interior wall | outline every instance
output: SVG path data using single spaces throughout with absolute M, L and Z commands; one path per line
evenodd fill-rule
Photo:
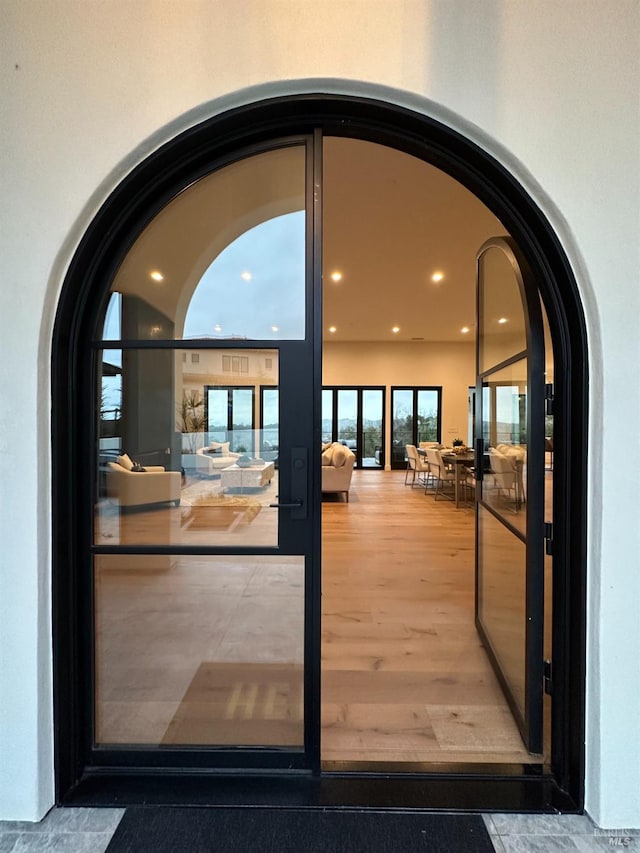
M 468 425 L 468 388 L 475 384 L 475 349 L 473 341 L 466 343 L 388 342 L 339 342 L 325 341 L 323 348 L 323 385 L 387 385 L 386 404 L 387 408 L 386 447 L 388 452 L 391 426 L 390 386 L 410 386 L 431 385 L 442 386 L 442 442 L 448 444 L 458 436 L 467 441 Z M 385 459 L 391 458 L 387 451 Z
M 576 272 L 586 313 L 590 360 L 590 453 L 588 570 L 587 808 L 602 826 L 640 825 L 640 619 L 640 534 L 635 466 L 604 463 L 604 449 L 628 441 L 628 425 L 640 422 L 640 389 L 627 368 L 640 362 L 640 248 L 637 240 L 640 209 L 639 4 L 634 0 L 546 0 L 469 2 L 465 0 L 323 0 L 309 4 L 293 0 L 192 0 L 187 7 L 179 0 L 111 0 L 107 3 L 78 0 L 4 0 L 0 7 L 3 204 L 0 235 L 4 271 L 0 291 L 0 651 L 0 818 L 39 819 L 53 801 L 51 640 L 50 357 L 56 304 L 70 257 L 102 200 L 147 153 L 188 126 L 217 112 L 262 98 L 296 92 L 337 92 L 375 97 L 428 113 L 484 147 L 522 182 L 551 220 Z

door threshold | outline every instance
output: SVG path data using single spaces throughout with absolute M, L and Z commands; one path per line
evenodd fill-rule
M 541 762 L 524 762 L 502 763 L 488 761 L 480 762 L 472 762 L 398 761 L 329 760 L 321 762 L 322 775 L 340 773 L 367 774 L 371 773 L 421 775 L 419 776 L 446 775 L 471 776 L 475 775 L 490 776 L 534 776 L 551 775 L 551 769 Z
M 539 765 L 531 775 L 497 774 L 494 765 L 492 773 L 446 773 L 416 774 L 365 772 L 331 772 L 318 776 L 307 773 L 222 774 L 218 772 L 193 774 L 189 772 L 136 773 L 113 771 L 88 773 L 58 804 L 64 806 L 121 807 L 141 805 L 156 806 L 196 806 L 252 808 L 316 808 L 393 810 L 407 809 L 424 811 L 578 813 L 580 809 L 567 793 L 560 789 L 553 777 L 542 772 Z

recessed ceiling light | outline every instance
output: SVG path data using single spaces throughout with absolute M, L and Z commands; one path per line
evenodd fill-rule
M 437 283 L 443 280 L 444 279 L 444 275 L 441 271 L 437 271 L 432 274 L 431 279 L 433 282 Z
M 508 322 L 507 318 L 504 317 L 500 317 L 498 321 L 499 324 L 504 324 Z
M 241 274 L 241 278 L 246 281 L 250 281 L 252 278 L 251 272 L 247 271 L 243 271 Z
M 330 326 L 329 328 L 329 332 L 333 334 L 334 333 L 338 330 L 337 329 L 335 326 Z
M 273 325 L 272 324 L 271 329 L 273 332 L 277 332 L 279 331 L 279 327 L 277 325 Z
M 163 281 L 164 277 L 159 271 L 155 270 L 150 273 L 150 275 L 151 279 L 157 282 L 159 282 Z
M 331 276 L 332 281 L 337 282 L 341 281 L 343 277 L 342 273 L 339 271 L 335 271 L 333 272 L 332 272 L 330 278 Z
M 465 334 L 469 333 L 470 329 L 468 326 L 463 326 L 461 329 L 461 333 Z
M 399 326 L 396 326 L 392 327 L 391 331 L 395 334 L 399 333 L 400 329 L 400 327 Z
M 214 327 L 214 331 L 219 332 L 221 331 L 221 326 L 220 324 L 216 324 Z

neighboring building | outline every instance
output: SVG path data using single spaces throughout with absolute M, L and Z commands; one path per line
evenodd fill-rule
M 0 405 L 0 819 L 38 820 L 54 802 L 52 637 L 68 615 L 52 591 L 52 490 L 77 461 L 52 457 L 52 391 L 54 344 L 53 335 L 59 301 L 72 258 L 101 205 L 144 159 L 186 130 L 230 110 L 274 98 L 309 95 L 353 96 L 407 109 L 436 120 L 494 157 L 546 215 L 576 282 L 584 318 L 588 359 L 588 482 L 582 514 L 572 520 L 586 529 L 586 642 L 576 641 L 586 661 L 584 807 L 601 827 L 640 826 L 640 503 L 633 452 L 635 431 L 640 420 L 640 334 L 640 6 L 636 0 L 269 0 L 87 2 L 80 0 L 5 0 L 0 11 L 3 66 L 2 121 L 3 282 L 0 286 Z M 221 377 L 243 373 L 241 361 L 221 363 Z M 260 365 L 256 385 L 270 385 L 272 365 Z M 184 379 L 187 389 L 199 389 L 196 369 Z M 460 411 L 453 426 L 462 431 L 465 413 Z

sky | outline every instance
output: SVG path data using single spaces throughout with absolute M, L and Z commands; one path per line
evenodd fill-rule
M 184 338 L 241 336 L 253 339 L 303 339 L 305 314 L 305 211 L 298 211 L 270 219 L 246 231 L 230 244 L 213 262 L 202 277 L 194 293 L 185 318 Z

